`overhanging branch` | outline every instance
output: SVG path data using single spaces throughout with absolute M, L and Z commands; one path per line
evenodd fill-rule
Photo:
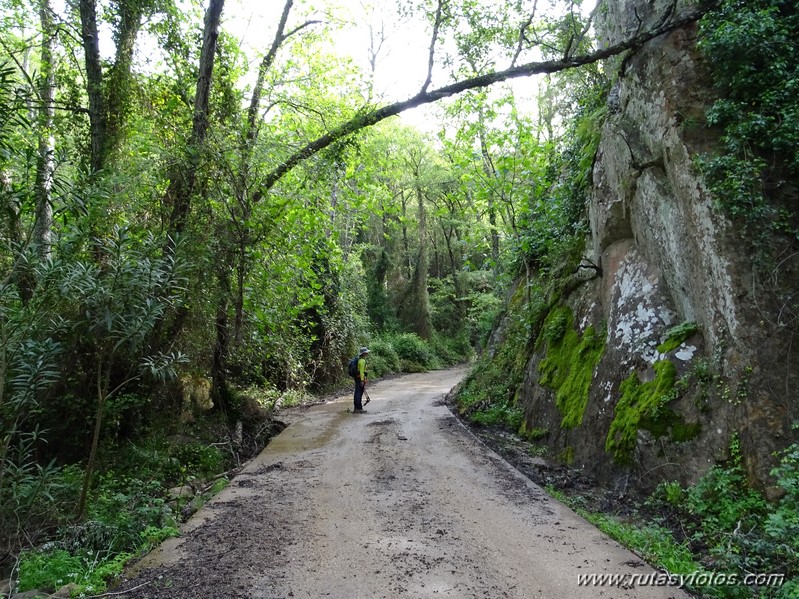
M 537 74 L 550 74 L 594 63 L 620 54 L 626 51 L 639 48 L 648 41 L 697 21 L 710 10 L 719 4 L 719 0 L 710 0 L 700 4 L 697 8 L 682 15 L 676 15 L 667 22 L 662 22 L 651 30 L 638 33 L 632 37 L 619 43 L 584 55 L 568 56 L 555 60 L 528 63 L 503 70 L 470 78 L 430 91 L 423 90 L 411 98 L 367 112 L 363 112 L 318 138 L 296 152 L 268 174 L 253 197 L 256 202 L 266 193 L 286 174 L 301 162 L 313 156 L 344 137 L 408 110 L 471 90 L 487 87 L 496 83 Z

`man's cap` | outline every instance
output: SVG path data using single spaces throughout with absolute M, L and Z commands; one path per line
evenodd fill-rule
M 370 353 L 370 350 L 366 347 L 361 347 L 359 351 L 359 354 L 362 355 L 368 353 Z

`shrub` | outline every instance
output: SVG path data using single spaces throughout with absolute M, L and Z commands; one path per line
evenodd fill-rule
M 400 360 L 403 372 L 423 372 L 440 366 L 428 343 L 413 333 L 402 333 L 392 337 L 391 342 Z
M 465 362 L 472 358 L 474 351 L 465 332 L 454 338 L 449 338 L 438 335 L 434 336 L 430 344 L 435 355 L 442 364 L 447 365 L 452 365 Z
M 504 307 L 504 302 L 494 294 L 478 292 L 474 292 L 469 296 L 470 306 L 468 313 L 468 326 L 469 338 L 474 345 L 485 346 L 491 333 L 495 326 L 499 315 L 503 313 Z
M 693 486 L 683 490 L 676 482 L 661 483 L 647 503 L 656 508 L 664 506 L 698 555 L 704 561 L 712 560 L 714 570 L 718 572 L 750 572 L 784 574 L 785 585 L 769 587 L 720 586 L 701 590 L 711 596 L 726 599 L 749 598 L 767 598 L 786 599 L 794 597 L 799 585 L 799 523 L 797 499 L 799 495 L 799 445 L 794 444 L 782 453 L 780 465 L 772 473 L 785 494 L 778 504 L 770 504 L 755 490 L 749 487 L 742 464 L 737 438 L 732 440 L 730 460 L 725 464 L 714 467 Z
M 774 245 L 768 238 L 772 233 L 783 232 L 794 238 L 798 232 L 795 205 L 782 211 L 778 198 L 785 181 L 793 180 L 799 171 L 799 67 L 796 59 L 799 12 L 793 0 L 751 0 L 745 3 L 735 0 L 725 0 L 702 20 L 699 46 L 712 68 L 714 82 L 721 96 L 707 112 L 708 125 L 721 128 L 720 149 L 716 155 L 701 156 L 699 165 L 721 211 L 742 225 L 741 232 L 751 243 L 756 264 L 761 263 Z
M 523 420 L 523 413 L 519 408 L 511 406 L 499 404 L 492 404 L 487 409 L 477 411 L 471 415 L 471 419 L 476 422 L 486 426 L 503 425 L 515 431 L 521 429 Z
M 376 338 L 369 345 L 370 353 L 368 363 L 368 370 L 371 378 L 376 378 L 386 375 L 400 372 L 402 367 L 400 358 L 390 340 L 383 338 Z

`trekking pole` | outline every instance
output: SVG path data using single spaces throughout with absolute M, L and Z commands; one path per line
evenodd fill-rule
M 364 403 L 364 405 L 368 404 L 371 400 L 368 394 L 364 388 L 364 394 L 366 398 L 366 400 Z

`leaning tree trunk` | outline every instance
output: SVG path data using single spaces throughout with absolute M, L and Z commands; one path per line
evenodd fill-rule
M 222 225 L 226 234 L 220 235 L 219 246 L 216 258 L 219 268 L 226 272 L 218 272 L 219 292 L 215 326 L 216 335 L 212 363 L 213 394 L 217 404 L 224 406 L 228 394 L 226 377 L 228 357 L 230 352 L 231 336 L 236 345 L 242 342 L 244 315 L 244 295 L 248 266 L 247 249 L 251 236 L 248 223 L 252 210 L 252 203 L 248 194 L 250 174 L 249 167 L 258 132 L 258 116 L 267 73 L 273 64 L 279 48 L 286 38 L 285 28 L 294 0 L 286 0 L 271 47 L 261 62 L 247 113 L 245 129 L 241 141 L 241 151 L 240 169 L 236 178 L 236 204 L 231 211 L 234 217 L 231 221 Z M 234 269 L 236 274 L 236 288 L 233 303 L 235 314 L 233 321 L 233 336 L 230 332 L 228 310 L 232 292 L 229 273 Z

